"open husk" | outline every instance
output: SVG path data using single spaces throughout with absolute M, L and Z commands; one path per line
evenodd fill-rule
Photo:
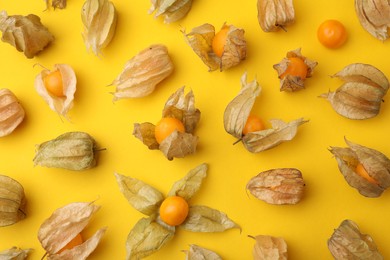
M 27 259 L 28 256 L 32 249 L 23 249 L 15 247 L 12 247 L 12 248 L 2 251 L 0 251 L 0 259 L 5 260 L 22 260 Z
M 15 180 L 10 177 L 4 175 L 0 175 L 0 227 L 14 224 L 26 217 L 25 209 L 26 203 L 24 190 L 21 184 Z
M 379 40 L 383 41 L 389 38 L 390 16 L 390 2 L 387 0 L 355 0 L 355 10 L 360 23 L 366 31 Z
M 331 147 L 330 151 L 335 157 L 340 171 L 349 185 L 358 190 L 361 195 L 368 197 L 379 197 L 390 185 L 390 159 L 380 152 L 376 150 L 360 145 L 351 142 L 347 140 L 345 140 L 348 146 L 347 148 L 335 147 Z M 360 173 L 356 170 L 359 163 L 365 170 L 368 176 L 359 174 Z
M 273 32 L 277 31 L 281 29 L 285 30 L 285 27 L 295 22 L 295 12 L 293 4 L 293 0 L 257 0 L 258 17 L 258 21 L 263 31 L 268 32 Z
M 151 0 L 152 5 L 149 11 L 150 14 L 154 12 L 155 12 L 155 17 L 163 16 L 164 17 L 164 21 L 165 23 L 169 23 L 177 21 L 183 18 L 187 15 L 191 8 L 192 4 L 192 0 Z
M 200 119 L 200 111 L 195 106 L 195 99 L 192 91 L 188 92 L 185 96 L 184 91 L 184 87 L 181 87 L 173 94 L 169 98 L 166 103 L 162 112 L 162 117 L 172 117 L 181 121 L 185 127 L 185 131 L 184 133 L 176 131 L 176 130 L 159 144 L 155 137 L 155 125 L 149 122 L 141 123 L 135 123 L 134 126 L 133 135 L 144 143 L 149 149 L 153 150 L 158 149 L 170 160 L 174 158 L 181 158 L 187 155 L 195 153 L 198 141 L 198 137 L 193 134 Z
M 370 235 L 361 233 L 357 224 L 350 220 L 344 220 L 337 229 L 334 230 L 334 232 L 328 241 L 328 248 L 333 256 L 335 260 L 354 259 L 363 259 L 378 260 L 382 260 L 385 258 L 379 252 L 375 243 Z
M 55 64 L 53 70 L 44 69 L 36 76 L 34 84 L 35 88 L 38 93 L 45 101 L 53 111 L 67 118 L 67 114 L 73 105 L 74 95 L 76 91 L 77 80 L 75 73 L 70 65 L 64 64 Z M 63 96 L 56 96 L 50 93 L 45 86 L 44 79 L 47 75 L 59 69 L 62 78 L 63 88 Z
M 333 76 L 344 80 L 344 84 L 335 91 L 322 94 L 320 97 L 326 98 L 331 104 L 334 110 L 339 114 L 347 118 L 359 120 L 375 117 L 380 111 L 381 103 L 389 88 L 389 82 L 386 76 L 378 69 L 372 65 L 359 63 L 355 63 L 347 66 Z
M 205 248 L 201 247 L 197 245 L 191 244 L 189 250 L 184 250 L 184 251 L 186 254 L 186 260 L 222 260 L 222 258 L 216 253 L 215 252 Z
M 269 236 L 267 235 L 259 235 L 254 237 L 248 236 L 256 240 L 253 250 L 253 260 L 287 260 L 288 258 L 287 249 L 287 245 L 284 239 L 280 237 Z
M 168 53 L 167 47 L 161 44 L 156 44 L 148 47 L 140 52 L 126 63 L 123 70 L 111 84 L 116 86 L 116 89 L 114 93 L 114 101 L 125 98 L 135 98 L 147 96 L 153 92 L 158 84 L 166 78 L 171 75 L 174 69 L 174 66 Z
M 55 210 L 51 216 L 43 222 L 38 231 L 38 239 L 45 250 L 47 254 L 47 259 L 51 260 L 70 259 L 86 259 L 96 248 L 107 228 L 102 228 L 95 232 L 95 234 L 81 244 L 70 249 L 66 249 L 60 253 L 57 253 L 63 248 L 77 235 L 84 230 L 89 223 L 91 219 L 99 209 L 101 206 L 97 206 L 90 202 L 74 202 Z
M 15 129 L 23 120 L 25 115 L 25 111 L 17 98 L 9 89 L 0 89 L 0 137 L 2 137 L 11 134 Z
M 188 34 L 184 32 L 185 37 L 188 43 L 194 51 L 209 68 L 209 71 L 213 71 L 219 69 L 222 71 L 237 65 L 246 58 L 246 41 L 244 37 L 245 31 L 236 27 L 233 25 L 228 25 L 224 24 L 221 28 L 228 27 L 227 36 L 223 52 L 221 57 L 217 56 L 213 51 L 212 46 L 212 42 L 215 35 L 216 34 L 214 26 L 210 24 L 204 24 L 194 28 Z

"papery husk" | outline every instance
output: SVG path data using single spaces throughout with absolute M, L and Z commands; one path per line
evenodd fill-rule
M 261 88 L 256 80 L 247 83 L 247 73 L 245 72 L 241 78 L 241 89 L 237 96 L 228 104 L 224 112 L 224 125 L 225 131 L 239 139 L 243 136 L 242 132 L 245 125 L 249 116 L 256 99 L 261 93 Z
M 242 137 L 242 142 L 245 148 L 249 151 L 255 153 L 261 152 L 272 148 L 284 142 L 292 140 L 296 136 L 298 128 L 301 125 L 309 121 L 302 118 L 294 120 L 287 123 L 279 119 L 274 119 L 270 120 L 272 128 L 267 129 L 255 132 L 251 132 Z
M 287 69 L 290 62 L 288 58 L 297 58 L 302 59 L 307 66 L 307 71 L 306 78 L 312 77 L 314 68 L 319 64 L 315 61 L 314 61 L 307 58 L 301 54 L 301 49 L 299 48 L 294 50 L 287 53 L 286 58 L 283 58 L 282 61 L 272 67 L 277 71 L 280 82 L 280 91 L 287 91 L 292 92 L 300 90 L 305 88 L 304 84 L 305 80 L 298 76 L 286 75 L 283 79 L 281 77 Z
M 52 140 L 39 144 L 36 149 L 36 154 L 33 160 L 35 165 L 38 165 L 48 167 L 60 168 L 77 171 L 89 169 L 97 165 L 97 146 L 95 140 L 88 134 L 84 132 L 67 132 Z
M 287 245 L 284 239 L 280 237 L 276 237 L 265 235 L 259 235 L 254 237 L 248 236 L 256 240 L 253 250 L 253 260 L 288 260 Z
M 378 250 L 376 245 L 371 236 L 361 233 L 356 223 L 350 220 L 344 220 L 337 229 L 335 229 L 331 237 L 327 242 L 328 248 L 333 256 L 337 260 L 348 260 L 361 259 L 380 260 L 385 259 Z
M 55 10 L 56 8 L 60 9 L 64 9 L 66 8 L 67 0 L 53 0 L 51 1 L 51 5 Z M 50 1 L 49 0 L 45 0 L 47 8 L 48 9 L 50 5 Z
M 15 129 L 23 120 L 25 115 L 25 111 L 17 98 L 9 89 L 3 88 L 5 89 L 0 89 L 0 137 L 2 137 L 11 134 Z
M 390 26 L 390 4 L 388 0 L 355 0 L 355 10 L 357 14 L 359 21 L 363 28 L 373 36 L 379 40 L 383 41 L 389 38 L 389 34 L 388 30 Z
M 23 249 L 15 247 L 13 247 L 11 248 L 0 252 L 0 259 L 3 260 L 23 260 L 27 258 L 32 249 Z
M 297 169 L 291 168 L 281 168 L 277 169 L 273 169 L 265 171 L 260 173 L 256 176 L 250 179 L 250 180 L 247 184 L 246 188 L 250 191 L 253 196 L 270 204 L 282 205 L 283 204 L 296 204 L 301 200 L 303 196 L 305 183 L 302 176 L 301 172 Z
M 175 22 L 183 18 L 187 15 L 190 10 L 192 6 L 192 0 L 151 0 L 152 5 L 149 11 L 149 14 L 155 12 L 155 17 L 163 16 L 164 18 L 164 22 L 166 23 L 170 23 Z
M 26 57 L 30 59 L 35 56 L 49 45 L 55 38 L 41 22 L 39 17 L 33 14 L 30 14 L 26 16 L 18 15 L 14 15 L 8 16 L 5 10 L 0 11 L 0 31 L 2 31 L 2 41 L 10 44 L 16 48 L 19 52 L 23 52 Z
M 233 25 L 228 25 L 224 24 L 222 28 L 227 26 L 229 27 L 222 57 L 218 57 L 212 50 L 212 41 L 215 35 L 215 28 L 210 24 L 204 24 L 194 28 L 187 34 L 183 32 L 188 43 L 194 51 L 209 68 L 209 71 L 213 71 L 219 69 L 223 71 L 237 65 L 246 58 L 246 41 L 244 37 L 245 31 L 236 27 Z
M 168 53 L 168 50 L 166 46 L 161 44 L 156 44 L 148 47 L 140 52 L 126 63 L 123 70 L 112 83 L 116 88 L 113 100 L 116 101 L 125 98 L 135 98 L 144 97 L 151 94 L 155 89 L 158 84 L 172 74 L 174 66 Z
M 216 253 L 215 252 L 205 248 L 192 244 L 191 243 L 189 251 L 188 249 L 184 251 L 186 254 L 186 260 L 222 260 L 222 258 Z
M 53 111 L 67 118 L 67 114 L 73 105 L 74 95 L 76 91 L 77 80 L 75 73 L 70 65 L 64 64 L 55 64 L 52 71 L 45 69 L 36 76 L 34 84 L 35 88 L 38 93 L 45 101 Z M 44 82 L 44 77 L 57 70 L 59 70 L 62 78 L 63 88 L 63 95 L 65 96 L 59 97 L 51 94 L 46 88 Z
M 14 224 L 26 217 L 25 209 L 26 205 L 26 201 L 25 196 L 24 189 L 20 183 L 10 177 L 4 175 L 0 175 L 0 227 Z
M 358 190 L 361 195 L 368 197 L 379 197 L 390 185 L 390 159 L 380 152 L 376 150 L 360 145 L 351 142 L 347 140 L 345 140 L 348 146 L 347 148 L 333 147 L 330 148 L 330 152 L 335 156 L 340 171 L 349 185 Z M 370 181 L 356 173 L 356 168 L 359 163 L 363 165 L 368 174 L 375 182 Z
M 264 32 L 273 32 L 277 31 L 281 29 L 285 30 L 285 27 L 295 22 L 295 12 L 293 4 L 293 0 L 257 0 L 258 17 L 258 21 L 261 27 Z
M 344 84 L 334 92 L 323 93 L 320 97 L 326 98 L 331 104 L 334 110 L 339 114 L 347 118 L 357 120 L 368 119 L 376 116 L 380 112 L 380 108 L 383 98 L 386 94 L 389 88 L 389 81 L 383 73 L 372 65 L 359 63 L 355 63 L 347 66 L 333 76 L 344 80 Z
M 107 0 L 86 0 L 82 7 L 81 16 L 84 27 L 83 36 L 84 40 L 87 50 L 92 49 L 93 53 L 97 56 L 101 53 L 101 50 L 107 46 L 111 41 L 114 37 L 116 28 L 117 20 L 117 12 L 112 2 Z
M 92 253 L 98 244 L 106 229 L 107 228 L 102 228 L 95 233 L 91 238 L 79 245 L 71 249 L 65 250 L 59 254 L 56 253 L 63 248 L 77 235 L 84 230 L 89 223 L 94 214 L 99 210 L 100 206 L 97 206 L 90 202 L 78 202 L 74 203 L 71 203 L 54 211 L 52 215 L 41 224 L 38 233 L 38 239 L 48 255 L 48 259 L 86 259 L 87 256 Z

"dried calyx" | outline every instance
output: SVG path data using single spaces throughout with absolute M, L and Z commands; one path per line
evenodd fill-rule
M 55 10 L 56 8 L 60 9 L 64 9 L 66 8 L 67 0 L 53 0 L 51 1 L 51 5 Z M 47 7 L 48 9 L 50 5 L 50 1 L 49 0 L 45 0 Z
M 25 209 L 26 203 L 24 190 L 21 184 L 15 180 L 10 177 L 4 175 L 0 175 L 0 226 L 6 226 L 14 224 L 26 217 Z
M 222 258 L 216 253 L 215 252 L 205 248 L 201 247 L 197 245 L 191 244 L 189 250 L 184 250 L 184 251 L 186 254 L 186 260 L 222 260 Z
M 27 259 L 29 254 L 32 250 L 33 249 L 23 249 L 15 247 L 12 247 L 12 248 L 2 251 L 0 251 L 0 259 L 7 260 L 22 260 Z
M 8 89 L 0 89 L 0 137 L 2 137 L 11 134 L 15 129 L 23 121 L 25 114 L 24 110 L 16 96 Z
M 155 12 L 155 17 L 163 16 L 164 18 L 164 22 L 167 23 L 175 22 L 183 18 L 187 15 L 190 10 L 192 6 L 192 0 L 151 0 L 152 5 L 149 11 L 150 14 L 154 12 Z
M 293 0 L 258 0 L 257 4 L 258 14 L 258 21 L 263 31 L 268 32 L 273 32 L 277 31 L 281 29 L 285 30 L 285 27 L 295 22 L 295 13 L 293 4 Z
M 253 249 L 253 259 L 256 260 L 263 260 L 267 259 L 272 260 L 287 260 L 288 258 L 287 249 L 287 245 L 284 239 L 280 237 L 277 237 L 265 235 L 259 235 L 254 237 L 250 236 L 248 237 L 252 238 L 256 240 L 256 242 Z

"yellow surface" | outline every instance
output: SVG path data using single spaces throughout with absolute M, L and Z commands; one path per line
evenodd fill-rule
M 261 30 L 257 20 L 256 0 L 242 1 L 195 0 L 188 16 L 179 22 L 168 25 L 148 14 L 150 1 L 135 1 L 113 0 L 119 15 L 115 38 L 99 58 L 86 51 L 81 35 L 82 29 L 80 14 L 83 1 L 69 1 L 66 10 L 45 10 L 44 1 L 2 1 L 1 5 L 10 15 L 35 13 L 56 37 L 55 42 L 37 57 L 29 60 L 7 43 L 0 42 L 0 87 L 12 90 L 20 100 L 26 111 L 25 121 L 10 135 L 0 139 L 0 172 L 17 180 L 24 186 L 28 204 L 27 208 L 28 218 L 14 225 L 0 228 L 0 250 L 15 246 L 34 249 L 30 259 L 39 259 L 45 254 L 36 236 L 40 225 L 56 209 L 72 202 L 94 200 L 102 207 L 90 223 L 87 233 L 92 233 L 102 226 L 108 226 L 107 233 L 90 259 L 124 259 L 126 235 L 142 215 L 130 206 L 119 190 L 114 177 L 114 171 L 140 179 L 167 193 L 173 182 L 181 178 L 191 169 L 204 162 L 209 164 L 208 176 L 200 192 L 192 199 L 191 204 L 203 204 L 225 212 L 242 227 L 242 232 L 236 229 L 220 233 L 195 233 L 179 230 L 172 241 L 148 259 L 184 259 L 189 244 L 197 244 L 215 251 L 225 259 L 251 259 L 254 241 L 246 236 L 264 234 L 284 237 L 287 242 L 290 259 L 332 259 L 326 244 L 334 229 L 345 219 L 353 219 L 363 232 L 371 235 L 385 258 L 390 258 L 389 236 L 390 192 L 386 192 L 378 199 L 365 198 L 347 184 L 338 170 L 336 162 L 328 150 L 329 146 L 345 146 L 343 138 L 373 148 L 390 155 L 388 142 L 390 106 L 387 96 L 377 117 L 363 121 L 353 121 L 337 115 L 326 100 L 318 98 L 320 94 L 337 88 L 342 81 L 329 77 L 350 63 L 359 62 L 372 64 L 389 76 L 390 41 L 383 43 L 369 35 L 360 25 L 354 11 L 354 1 L 323 0 L 319 1 L 295 0 L 296 23 L 288 28 L 288 32 L 266 33 Z M 265 119 L 278 118 L 289 121 L 301 117 L 311 121 L 301 126 L 294 140 L 259 154 L 250 154 L 241 144 L 231 145 L 236 140 L 223 130 L 223 114 L 225 107 L 240 89 L 240 77 L 246 70 L 249 81 L 256 77 L 263 89 L 254 107 L 254 111 Z M 203 112 L 196 134 L 201 138 L 196 154 L 185 158 L 169 161 L 158 151 L 151 151 L 132 135 L 133 123 L 149 121 L 155 123 L 160 119 L 162 109 L 168 97 L 183 84 L 194 91 L 197 107 Z M 112 102 L 113 87 L 107 87 L 121 71 L 126 61 L 154 42 L 167 45 L 175 66 L 175 73 L 161 84 L 152 95 L 145 98 Z M 207 68 L 186 43 L 180 30 L 189 29 L 207 22 L 218 28 L 225 22 L 244 29 L 248 46 L 247 59 L 238 66 L 223 72 L 208 72 Z M 85 131 L 92 135 L 106 151 L 101 152 L 98 167 L 87 171 L 77 172 L 32 166 L 36 145 L 68 131 Z M 248 180 L 262 171 L 281 167 L 295 167 L 302 171 L 306 184 L 305 197 L 298 205 L 286 206 L 269 205 L 248 194 L 245 189 Z M 78 82 L 74 106 L 70 113 L 70 122 L 62 119 L 52 111 L 34 89 L 33 82 L 40 69 L 36 62 L 51 69 L 55 63 L 66 63 L 74 67 Z M 279 62 L 287 51 L 302 47 L 302 54 L 319 62 L 312 78 L 306 80 L 306 90 L 293 93 L 279 92 L 279 81 L 272 65 Z M 326 49 L 316 40 L 316 28 L 325 19 L 337 19 L 344 23 L 349 34 L 348 40 L 342 48 L 335 50 Z

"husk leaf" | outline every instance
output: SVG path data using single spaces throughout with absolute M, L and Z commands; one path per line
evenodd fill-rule
M 63 134 L 52 140 L 43 143 L 37 146 L 36 154 L 33 160 L 35 165 L 38 165 L 48 167 L 60 168 L 77 171 L 84 170 L 94 167 L 97 163 L 97 152 L 96 154 L 97 146 L 95 140 L 88 134 L 84 132 L 69 132 Z
M 159 149 L 159 145 L 155 137 L 155 127 L 156 126 L 151 123 L 147 122 L 143 123 L 140 123 L 142 124 L 136 123 L 134 124 L 133 135 L 140 140 L 150 149 L 153 150 Z
M 189 201 L 197 192 L 199 190 L 204 179 L 207 175 L 207 171 L 208 167 L 207 164 L 204 163 L 189 171 L 186 176 L 179 180 L 174 183 L 172 187 L 167 196 L 179 196 L 183 198 L 187 201 Z
M 287 246 L 287 245 L 284 239 L 280 237 L 276 237 L 265 235 L 259 235 L 255 237 L 251 237 L 256 240 L 256 242 L 253 249 L 253 259 L 256 260 L 286 260 L 288 259 Z
M 281 29 L 285 30 L 285 27 L 295 22 L 295 12 L 293 4 L 293 0 L 257 0 L 258 17 L 258 21 L 260 26 L 264 32 L 273 32 L 277 31 Z
M 265 150 L 270 149 L 284 142 L 292 140 L 295 136 L 297 132 L 299 126 L 309 121 L 302 118 L 300 118 L 287 123 L 286 123 L 281 120 L 277 119 L 270 120 L 272 128 L 254 132 L 249 133 L 242 138 L 242 142 L 247 150 L 254 153 L 260 152 Z
M 129 260 L 133 260 L 140 259 L 148 256 L 152 254 L 158 250 L 162 247 L 168 242 L 172 239 L 175 233 L 175 229 L 173 226 L 169 229 L 166 228 L 154 221 L 153 218 L 143 218 L 138 221 L 130 232 L 127 238 L 126 245 L 127 254 L 126 259 Z
M 52 0 L 52 6 L 55 10 L 57 8 L 61 9 L 65 9 L 66 8 L 67 0 Z
M 224 112 L 224 125 L 225 131 L 237 138 L 241 138 L 243 129 L 257 97 L 261 93 L 261 88 L 256 80 L 247 83 L 247 73 L 244 73 L 241 78 L 241 89 L 237 96 L 228 104 Z
M 149 14 L 155 12 L 155 17 L 163 16 L 164 18 L 164 22 L 166 23 L 170 23 L 175 22 L 183 18 L 187 15 L 190 10 L 192 6 L 192 0 L 151 0 L 152 4 L 152 5 L 149 11 Z
M 224 213 L 215 209 L 205 206 L 194 205 L 196 206 L 190 206 L 189 213 L 186 220 L 180 225 L 183 229 L 194 232 L 222 232 L 228 229 L 237 228 L 241 228 L 235 223 Z
M 195 153 L 198 141 L 198 137 L 193 135 L 189 133 L 182 133 L 175 130 L 166 138 L 161 142 L 159 148 L 168 160 L 173 160 L 173 158 L 182 158 L 188 155 Z
M 17 98 L 9 89 L 3 88 L 5 89 L 0 89 L 0 137 L 2 137 L 11 134 L 15 129 L 23 120 L 25 115 L 25 111 Z
M 0 259 L 3 260 L 23 260 L 27 258 L 29 253 L 33 250 L 31 249 L 23 249 L 15 247 L 13 247 L 11 248 L 0 252 Z
M 361 233 L 356 223 L 350 220 L 344 220 L 337 229 L 335 229 L 331 237 L 328 241 L 328 247 L 331 253 L 335 259 L 361 259 L 380 260 L 384 259 L 378 250 L 376 245 L 371 236 Z
M 10 177 L 4 175 L 0 175 L 0 227 L 14 224 L 26 217 L 25 209 L 26 203 L 24 190 L 21 184 L 15 180 Z
M 192 244 L 191 243 L 189 251 L 188 249 L 184 251 L 186 254 L 186 260 L 222 260 L 222 258 L 216 253 L 208 249 Z
M 53 35 L 49 32 L 47 28 L 42 24 L 39 17 L 33 14 L 26 15 L 28 16 L 16 15 L 8 16 L 5 10 L 0 11 L 0 31 L 2 31 L 2 41 L 10 44 L 16 48 L 19 52 L 23 52 L 27 58 L 32 58 L 49 45 L 54 39 Z
M 161 203 L 164 199 L 164 195 L 160 192 L 151 186 L 139 180 L 126 176 L 115 173 L 115 176 L 120 189 L 120 190 L 133 208 L 146 215 L 150 216 L 158 211 L 159 207 Z

